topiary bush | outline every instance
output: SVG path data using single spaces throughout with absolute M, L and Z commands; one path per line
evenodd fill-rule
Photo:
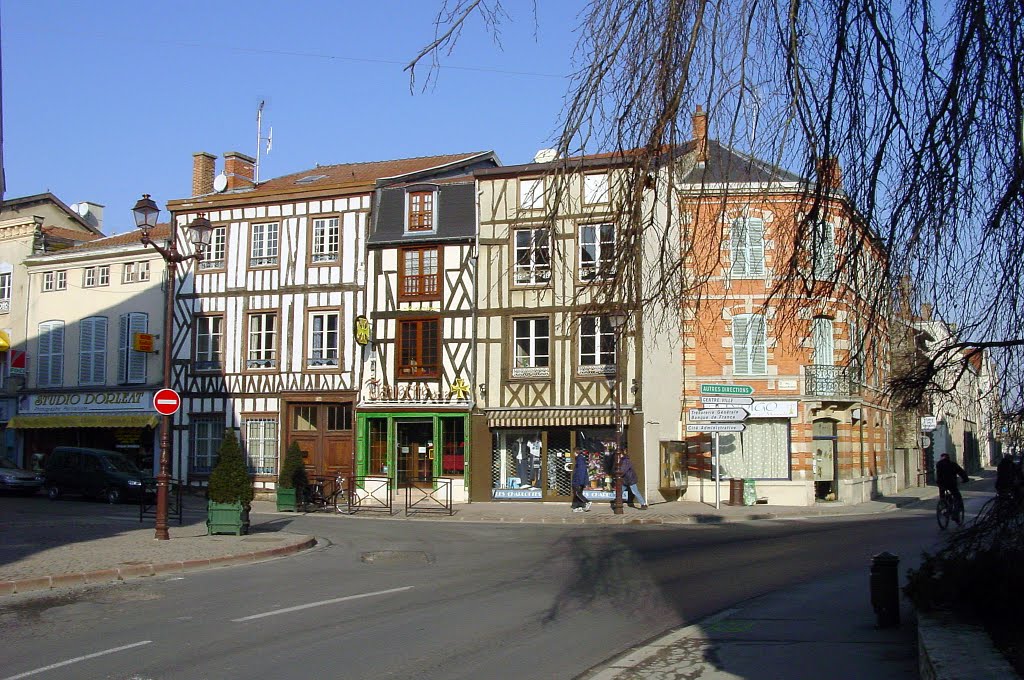
M 227 429 L 220 447 L 217 462 L 212 471 L 209 479 L 208 496 L 211 501 L 219 503 L 240 503 L 245 506 L 249 506 L 254 497 L 254 489 L 235 432 Z
M 308 478 L 304 462 L 304 458 L 298 443 L 293 441 L 287 449 L 278 479 L 278 487 L 288 489 L 293 488 L 301 490 L 308 486 Z

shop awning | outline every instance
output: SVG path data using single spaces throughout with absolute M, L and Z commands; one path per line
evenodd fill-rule
M 564 427 L 587 426 L 613 426 L 615 421 L 613 408 L 551 408 L 494 410 L 487 413 L 489 427 Z M 628 411 L 623 410 L 624 418 Z
M 7 428 L 24 429 L 83 428 L 131 428 L 156 427 L 159 422 L 159 416 L 152 414 L 63 414 L 59 415 L 16 415 L 7 422 Z

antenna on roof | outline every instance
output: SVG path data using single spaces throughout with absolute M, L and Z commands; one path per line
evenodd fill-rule
M 257 135 L 256 160 L 254 166 L 254 184 L 259 184 L 259 175 L 261 147 L 264 141 L 266 142 L 266 147 L 264 155 L 269 155 L 272 145 L 272 126 L 270 129 L 267 137 L 262 137 L 262 112 L 265 104 L 265 100 L 261 100 L 257 113 Z

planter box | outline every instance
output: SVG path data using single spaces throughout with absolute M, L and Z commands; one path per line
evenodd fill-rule
M 248 533 L 249 524 L 248 511 L 242 503 L 219 503 L 208 501 L 208 516 L 207 523 L 209 535 L 224 534 L 243 535 Z
M 276 507 L 277 511 L 286 511 L 297 512 L 297 489 L 293 488 L 279 488 L 276 489 Z

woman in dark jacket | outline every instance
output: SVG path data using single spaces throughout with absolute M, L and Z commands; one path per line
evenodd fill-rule
M 585 452 L 581 450 L 576 454 L 572 478 L 572 488 L 573 492 L 572 507 L 572 512 L 586 512 L 590 510 L 591 504 L 583 495 L 583 491 L 589 483 L 588 458 Z
M 627 453 L 623 452 L 621 458 L 621 468 L 623 476 L 623 486 L 627 488 L 629 497 L 628 503 L 631 507 L 635 507 L 636 500 L 639 500 L 639 509 L 644 510 L 648 509 L 646 501 L 639 490 L 638 483 L 638 478 Z

